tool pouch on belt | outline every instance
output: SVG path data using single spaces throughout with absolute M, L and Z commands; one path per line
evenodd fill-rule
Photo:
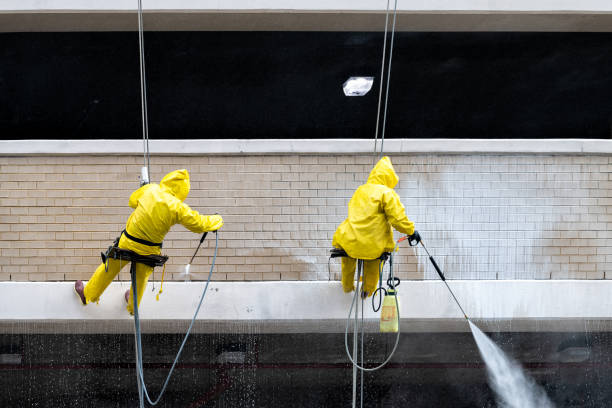
M 108 257 L 111 252 L 113 247 L 118 247 L 118 245 L 120 238 L 121 234 L 119 237 L 117 237 L 113 243 L 113 245 L 109 246 L 106 252 L 101 252 L 102 263 L 104 263 L 105 264 Z

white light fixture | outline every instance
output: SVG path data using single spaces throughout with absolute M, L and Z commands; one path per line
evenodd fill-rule
M 373 85 L 374 77 L 350 77 L 344 82 L 343 87 L 344 94 L 347 96 L 364 96 L 369 92 Z

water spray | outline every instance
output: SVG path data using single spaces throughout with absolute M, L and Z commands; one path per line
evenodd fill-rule
M 423 243 L 419 235 L 416 233 L 412 236 L 404 236 L 397 241 L 409 240 L 409 246 L 416 246 L 419 242 L 428 255 L 430 261 L 441 279 L 445 284 L 455 302 L 468 322 L 471 331 L 473 335 L 480 353 L 486 365 L 490 384 L 497 396 L 501 406 L 506 406 L 512 408 L 554 408 L 554 404 L 550 400 L 543 389 L 523 371 L 521 365 L 509 357 L 470 320 L 447 282 L 442 271 Z
M 443 281 L 455 302 L 461 311 L 464 317 L 469 321 L 468 317 L 452 290 L 446 281 L 446 279 L 442 271 L 436 262 L 427 249 L 418 233 L 414 232 L 416 233 L 411 236 L 406 236 L 399 239 L 398 243 L 404 240 L 408 240 L 409 246 L 416 246 L 419 242 L 423 248 L 426 252 L 428 256 L 430 261 L 434 267 L 440 278 Z

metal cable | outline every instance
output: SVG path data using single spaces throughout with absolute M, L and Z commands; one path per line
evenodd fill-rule
M 364 324 L 364 318 L 365 300 L 362 296 L 361 303 L 361 357 L 361 366 L 364 367 L 364 331 L 365 333 Z M 360 386 L 361 388 L 360 392 L 361 402 L 360 407 L 363 408 L 364 388 L 364 372 L 365 371 L 361 370 Z
M 142 6 L 142 0 L 138 0 L 138 23 L 139 45 L 140 73 L 141 103 L 142 118 L 143 138 L 143 148 L 144 152 L 143 156 L 144 165 L 147 169 L 147 172 L 150 178 L 150 157 L 149 146 L 148 123 L 147 98 L 146 89 L 146 80 L 145 63 L 144 48 L 143 29 Z
M 387 79 L 384 110 L 383 121 L 381 136 L 381 146 L 380 150 L 379 159 L 382 157 L 384 150 L 384 140 L 386 124 L 387 114 L 388 100 L 390 81 L 392 61 L 394 41 L 395 28 L 396 24 L 397 8 L 397 0 L 395 0 L 393 19 L 393 23 L 391 37 L 391 41 L 389 53 L 389 59 L 387 75 Z
M 357 302 L 356 308 L 354 325 L 353 342 L 353 355 L 357 360 L 358 348 L 358 313 L 359 305 Z M 356 408 L 357 394 L 357 367 L 355 364 L 353 367 L 353 383 L 352 387 L 353 393 L 352 404 L 352 408 Z M 359 291 L 359 284 L 363 265 L 363 261 L 359 260 L 357 263 L 357 282 L 355 290 L 357 294 Z M 350 312 L 348 318 L 350 321 Z M 348 329 L 348 320 L 347 322 L 347 331 Z M 345 345 L 346 343 L 346 337 L 345 339 Z
M 374 156 L 373 154 L 374 160 L 376 159 L 378 135 L 379 127 L 380 113 L 382 94 L 384 75 L 384 71 L 386 55 L 386 50 L 388 27 L 389 5 L 390 0 L 387 0 L 386 12 L 385 17 L 385 25 L 383 46 L 383 50 L 381 66 L 381 75 L 380 80 L 378 102 L 377 107 L 376 126 L 375 133 Z

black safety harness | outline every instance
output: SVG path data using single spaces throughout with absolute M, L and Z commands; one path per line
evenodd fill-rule
M 109 258 L 127 261 L 131 262 L 130 271 L 131 276 L 135 276 L 136 264 L 139 263 L 146 265 L 153 268 L 157 266 L 163 266 L 168 259 L 168 256 L 160 255 L 141 255 L 133 251 L 117 247 L 119 243 L 122 234 L 132 241 L 145 245 L 162 247 L 162 243 L 155 243 L 135 237 L 127 233 L 127 231 L 123 230 L 119 237 L 117 237 L 113 243 L 106 251 L 101 253 L 102 262 L 104 263 L 106 272 L 108 269 L 108 265 L 107 261 Z
M 124 229 L 122 232 L 123 236 L 124 235 L 129 239 L 135 242 L 148 246 L 157 246 L 161 248 L 163 247 L 163 242 L 161 243 L 155 243 L 139 238 L 135 237 L 131 235 Z

